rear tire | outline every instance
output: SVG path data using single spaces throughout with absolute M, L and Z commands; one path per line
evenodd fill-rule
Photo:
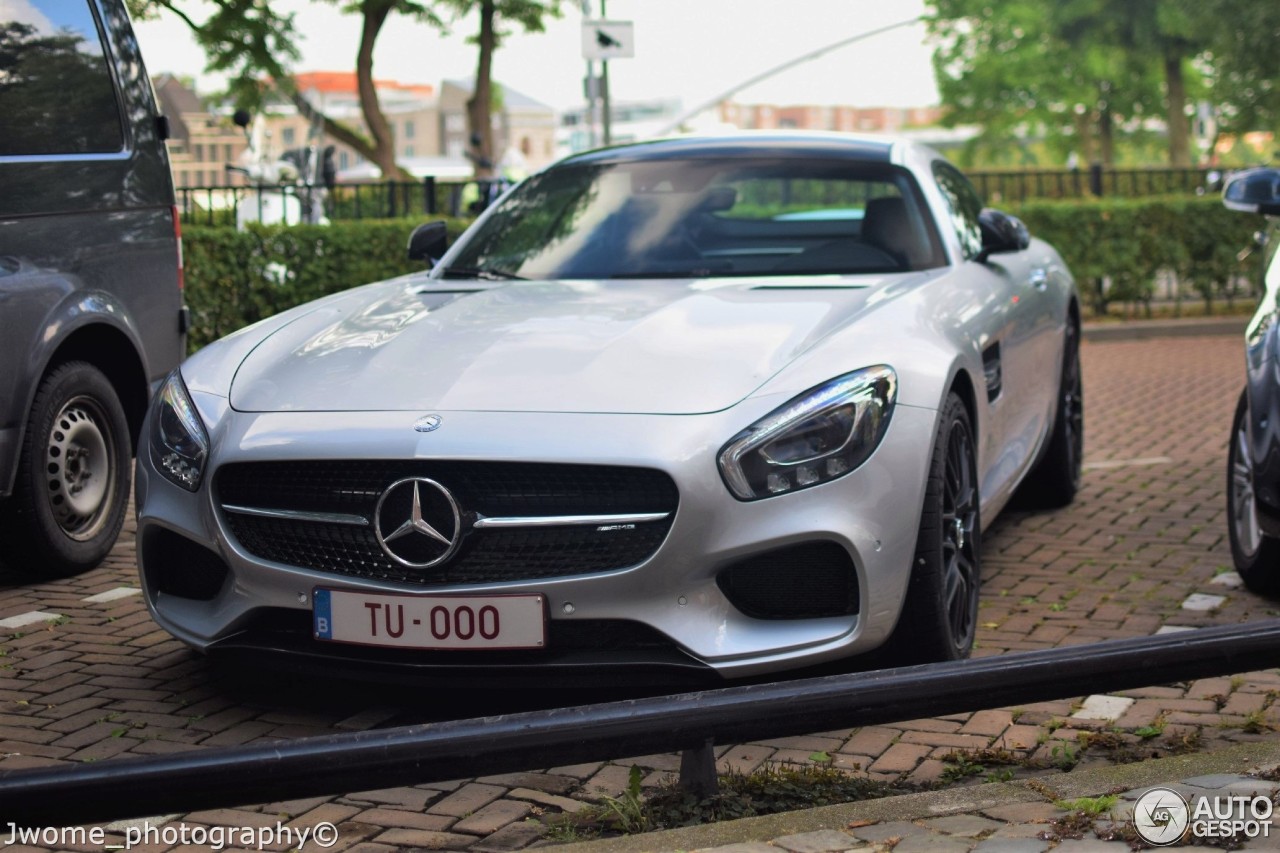
M 888 657 L 897 665 L 962 659 L 969 656 L 976 634 L 981 576 L 981 527 L 974 438 L 967 410 L 959 396 L 952 391 L 942 409 L 933 448 L 911 576 L 899 621 L 888 644 Z
M 1256 498 L 1253 482 L 1253 462 L 1247 427 L 1248 407 L 1247 389 L 1241 396 L 1233 419 L 1227 466 L 1227 514 L 1229 541 L 1234 564 L 1246 587 L 1256 593 L 1271 597 L 1280 596 L 1280 540 L 1267 536 L 1262 530 L 1258 519 Z
M 1084 427 L 1083 418 L 1083 400 L 1079 348 L 1079 330 L 1073 320 L 1067 324 L 1055 419 L 1045 455 L 1028 476 L 1018 495 L 1019 505 L 1032 509 L 1054 509 L 1064 507 L 1072 503 L 1079 489 L 1082 473 Z
M 26 428 L 13 495 L 2 518 L 9 565 L 18 572 L 39 577 L 55 577 L 82 572 L 99 565 L 114 544 L 124 521 L 130 485 L 131 445 L 127 421 L 114 387 L 97 368 L 77 360 L 56 367 L 40 382 Z

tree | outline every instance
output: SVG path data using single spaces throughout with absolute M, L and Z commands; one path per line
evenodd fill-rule
M 203 23 L 191 17 L 194 0 L 128 0 L 131 13 L 138 18 L 153 17 L 163 11 L 173 14 L 189 26 L 206 56 L 208 71 L 227 73 L 231 80 L 230 92 L 238 106 L 260 107 L 264 94 L 264 77 L 308 119 L 322 122 L 325 132 L 377 165 L 385 177 L 413 178 L 396 164 L 393 135 L 380 105 L 373 77 L 373 51 L 378 36 L 389 17 L 396 12 L 442 27 L 442 23 L 428 4 L 411 0 L 345 0 L 340 8 L 362 18 L 361 38 L 356 60 L 357 87 L 362 111 L 370 138 L 320 113 L 294 86 L 290 68 L 299 56 L 292 14 L 279 15 L 261 0 L 209 0 L 215 9 Z
M 1184 167 L 1192 165 L 1188 112 L 1189 87 L 1199 76 L 1187 71 L 1190 60 L 1205 50 L 1206 42 L 1203 33 L 1197 31 L 1184 0 L 1075 0 L 1064 5 L 1071 10 L 1072 19 L 1066 25 L 1067 29 L 1077 29 L 1087 38 L 1099 40 L 1123 51 L 1141 64 L 1157 68 L 1164 84 L 1164 102 L 1170 165 Z
M 934 62 L 944 103 L 953 109 L 953 121 L 982 123 L 987 131 L 1010 135 L 1016 130 L 1036 129 L 1052 139 L 1073 141 L 1087 158 L 1114 162 L 1114 139 L 1118 128 L 1139 126 L 1142 117 L 1163 110 L 1169 129 L 1171 162 L 1189 164 L 1189 128 L 1186 116 L 1188 98 L 1187 65 L 1199 50 L 1190 19 L 1174 6 L 1188 0 L 1065 0 L 1056 4 L 1029 0 L 933 0 L 929 28 L 938 44 Z
M 502 22 L 516 23 L 526 32 L 543 32 L 546 16 L 559 17 L 561 0 L 442 0 L 461 17 L 475 11 L 479 12 L 479 30 L 473 40 L 478 46 L 479 54 L 472 94 L 467 103 L 468 126 L 471 149 L 468 153 L 474 164 L 476 177 L 486 178 L 494 176 L 496 155 L 492 130 L 494 87 L 491 70 L 493 55 L 509 32 L 502 29 Z
M 933 61 L 944 106 L 950 107 L 948 121 L 953 124 L 980 124 L 986 141 L 1006 147 L 1026 135 L 1044 136 L 1055 147 L 1076 149 L 1088 160 L 1098 158 L 1111 163 L 1115 127 L 1141 111 L 1153 93 L 1124 53 L 1104 44 L 1093 44 L 1064 32 L 1061 12 L 1052 4 L 1030 0 L 934 0 L 928 26 L 937 45 Z
M 1253 0 L 1178 0 L 1194 29 L 1205 35 L 1208 49 L 1203 57 L 1207 66 L 1212 100 L 1219 108 L 1219 121 L 1224 130 L 1235 132 L 1263 129 L 1280 130 L 1280 34 L 1280 3 L 1258 3 Z

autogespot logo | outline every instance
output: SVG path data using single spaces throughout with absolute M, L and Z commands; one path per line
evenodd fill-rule
M 1157 786 L 1146 792 L 1136 801 L 1132 819 L 1133 825 L 1140 838 L 1153 845 L 1164 846 L 1173 844 L 1182 839 L 1188 828 L 1190 811 L 1185 800 L 1177 791 Z

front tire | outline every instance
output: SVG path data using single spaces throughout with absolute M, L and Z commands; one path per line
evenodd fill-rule
M 1241 395 L 1232 423 L 1227 466 L 1227 510 L 1229 541 L 1234 564 L 1246 587 L 1256 593 L 1273 597 L 1280 595 L 1280 540 L 1266 536 L 1259 523 L 1254 481 L 1253 457 L 1248 431 L 1248 390 Z
M 97 566 L 112 548 L 124 521 L 130 485 L 131 445 L 127 421 L 114 387 L 96 367 L 77 360 L 56 367 L 40 382 L 27 425 L 13 495 L 3 519 L 11 564 L 21 572 L 41 577 L 55 577 L 82 572 Z
M 932 454 L 911 576 L 899 621 L 889 642 L 889 655 L 896 665 L 962 659 L 969 656 L 976 634 L 981 576 L 980 557 L 981 531 L 975 443 L 968 412 L 959 396 L 952 392 L 941 412 Z

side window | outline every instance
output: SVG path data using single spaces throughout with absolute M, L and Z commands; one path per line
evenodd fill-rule
M 5 129 L 0 134 L 0 156 L 104 153 L 117 152 L 124 145 L 118 104 L 98 26 L 88 0 L 25 0 L 0 4 L 0 111 Z
M 973 258 L 980 252 L 982 245 L 979 217 L 983 204 L 977 192 L 969 181 L 958 170 L 944 162 L 938 161 L 933 164 L 934 177 L 948 205 L 952 224 L 966 258 Z

